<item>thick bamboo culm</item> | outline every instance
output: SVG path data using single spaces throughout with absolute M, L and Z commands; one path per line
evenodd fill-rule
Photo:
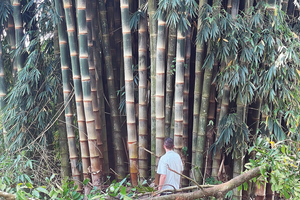
M 188 151 L 188 138 L 189 132 L 188 134 L 189 126 L 188 128 L 189 120 L 189 98 L 190 78 L 190 73 L 191 53 L 191 27 L 188 27 L 188 30 L 186 30 L 186 42 L 185 49 L 186 47 L 185 55 L 184 74 L 184 78 L 183 99 L 183 146 L 184 148 L 185 146 Z M 188 163 L 187 150 L 185 155 L 184 153 L 182 158 L 184 163 L 184 169 L 183 174 L 188 176 L 189 174 L 189 170 L 190 166 Z M 183 179 L 182 182 L 183 187 L 188 186 L 188 184 L 189 184 L 187 179 Z
M 127 122 L 128 140 L 128 144 L 130 168 L 131 179 L 133 186 L 137 186 L 138 162 L 137 140 L 136 129 L 135 115 L 134 92 L 133 74 L 132 67 L 132 49 L 131 36 L 131 32 L 129 24 L 130 19 L 129 14 L 129 7 L 128 0 L 121 0 L 120 6 L 121 10 L 123 41 L 123 53 L 124 59 L 125 85 L 126 111 Z
M 222 118 L 228 114 L 229 105 L 230 89 L 227 83 L 225 83 L 223 88 L 223 92 L 220 109 L 220 115 L 218 121 L 218 125 L 219 125 Z M 213 176 L 215 180 L 219 180 L 218 174 L 221 162 L 221 160 L 222 150 L 217 150 L 215 154 L 213 159 L 212 170 L 212 178 Z M 215 142 L 219 138 L 221 130 L 219 126 L 215 137 Z M 223 67 L 222 67 L 223 69 L 225 68 Z
M 66 125 L 65 123 L 66 129 L 68 142 L 70 162 L 71 166 L 71 170 L 72 176 L 78 186 L 78 190 L 81 190 L 82 188 L 81 184 L 78 183 L 81 179 L 81 175 L 78 168 L 78 151 L 77 153 L 75 134 L 73 126 L 73 113 L 71 101 L 72 90 L 71 83 L 70 75 L 71 65 L 70 55 L 68 43 L 68 38 L 66 30 L 66 24 L 64 12 L 62 5 L 62 0 L 55 0 L 55 5 L 57 13 L 59 14 L 62 20 L 58 25 L 59 46 L 60 50 L 61 67 L 62 75 L 63 87 L 63 91 L 65 111 L 65 117 Z
M 164 108 L 165 92 L 165 39 L 165 27 L 166 23 L 164 20 L 164 16 L 160 15 L 158 19 L 158 32 L 157 37 L 156 60 L 156 93 L 155 97 L 156 121 L 156 165 L 158 165 L 158 162 L 160 158 L 165 152 L 163 146 L 165 136 L 164 132 L 165 128 Z
M 121 132 L 121 128 L 118 107 L 118 102 L 115 89 L 114 74 L 112 64 L 112 59 L 109 36 L 107 19 L 106 16 L 106 11 L 105 4 L 104 0 L 99 0 L 100 18 L 100 22 L 102 33 L 102 46 L 106 72 L 107 83 L 109 90 L 108 96 L 111 110 L 111 118 L 113 126 L 112 127 L 113 131 L 112 135 L 114 152 L 115 164 L 115 169 L 118 175 L 117 179 L 120 180 L 124 178 L 126 174 L 125 161 L 125 153 L 124 146 L 119 144 L 123 144 Z M 123 29 L 124 32 L 124 26 Z
M 212 124 L 208 126 L 207 125 L 206 136 L 206 142 L 205 147 L 206 151 L 204 152 L 205 156 L 205 171 L 203 180 L 205 180 L 206 177 L 211 177 L 212 167 L 212 153 L 213 152 L 209 151 L 210 146 L 214 143 L 214 129 L 216 122 L 215 124 L 216 104 L 216 82 L 213 82 L 211 85 L 210 91 L 210 95 L 208 113 L 207 118 L 208 124 Z M 214 65 L 213 74 L 213 78 L 215 77 L 218 70 L 218 62 L 215 62 Z
M 201 101 L 201 104 L 199 116 L 199 120 L 197 134 L 197 141 L 196 145 L 197 147 L 195 150 L 195 166 L 199 169 L 195 170 L 195 180 L 199 183 L 201 184 L 203 180 L 204 156 L 204 151 L 206 138 L 207 118 L 209 105 L 210 87 L 210 86 L 212 82 L 212 77 L 213 69 L 207 68 L 206 68 L 204 73 L 203 82 Z M 219 6 L 221 5 L 219 0 L 214 0 L 212 4 L 216 6 L 216 8 L 214 12 L 219 12 L 221 7 Z M 207 46 L 207 55 L 213 53 L 212 51 L 211 53 L 211 47 L 212 43 L 208 42 Z
M 110 42 L 110 47 L 111 55 L 116 55 L 116 50 L 115 46 L 114 33 L 115 35 L 114 28 L 114 0 L 109 0 L 111 1 L 106 1 L 107 19 L 108 26 L 108 30 L 110 37 L 109 36 Z M 118 79 L 119 75 L 117 65 L 117 59 L 112 59 L 113 72 L 114 76 L 115 90 L 118 90 L 120 83 L 119 85 Z
M 151 150 L 155 155 L 156 149 L 156 115 L 155 111 L 156 111 L 155 105 L 156 85 L 156 54 L 157 34 L 157 26 L 158 28 L 157 20 L 153 18 L 157 8 L 157 1 L 155 0 L 149 0 L 148 3 L 149 22 L 150 38 L 150 48 L 151 76 Z M 155 172 L 156 160 L 155 156 L 151 156 L 151 177 L 155 177 Z
M 114 27 L 113 31 L 114 35 L 114 41 L 116 52 L 116 63 L 118 67 L 119 65 L 119 69 L 118 69 L 116 74 L 114 74 L 116 78 L 116 80 L 115 82 L 119 84 L 116 86 L 116 90 L 118 90 L 120 89 L 120 85 L 122 85 L 124 84 L 120 82 L 121 71 L 120 71 L 122 64 L 121 58 L 122 54 L 122 48 L 121 50 L 122 42 L 122 34 L 121 19 L 120 4 L 120 0 L 114 0 L 114 9 L 113 13 L 114 17 Z
M 2 45 L 2 41 L 0 39 L 0 119 L 1 119 L 3 114 L 2 111 L 6 104 L 5 102 L 6 92 L 5 74 L 4 70 L 3 55 Z M 3 139 L 4 137 L 4 142 L 5 146 L 7 144 L 6 137 L 7 132 L 5 127 L 3 127 L 2 129 Z M 4 125 L 4 124 L 2 121 L 1 123 Z
M 78 0 L 76 9 L 77 13 L 78 34 L 79 50 L 79 59 L 80 69 L 82 88 L 84 108 L 84 112 L 86 121 L 86 126 L 87 132 L 90 157 L 91 166 L 90 168 L 92 180 L 92 183 L 96 186 L 100 185 L 101 171 L 100 153 L 97 144 L 97 134 L 95 128 L 95 121 L 93 109 L 92 99 L 91 84 L 88 61 L 89 56 L 88 51 L 87 31 L 86 10 L 86 0 Z
M 88 56 L 89 54 L 88 60 L 89 72 L 90 76 L 91 88 L 92 103 L 95 122 L 95 129 L 97 137 L 97 147 L 99 152 L 100 164 L 101 176 L 103 173 L 103 166 L 104 160 L 103 147 L 103 143 L 101 135 L 102 131 L 102 125 L 99 106 L 97 95 L 96 71 L 96 69 L 94 59 L 94 49 L 93 45 L 92 20 L 94 17 L 96 13 L 94 13 L 92 2 L 91 0 L 87 0 L 87 10 L 90 12 L 86 12 L 87 28 L 88 51 Z
M 21 43 L 24 35 L 23 30 L 23 21 L 21 13 L 21 4 L 20 0 L 12 0 L 13 10 L 13 14 L 15 33 L 15 43 L 16 49 L 21 48 Z M 17 69 L 17 73 L 18 72 L 23 68 L 23 64 L 25 63 L 24 54 L 23 56 L 21 52 L 21 55 L 17 55 L 15 58 L 15 62 L 16 62 L 13 68 L 13 70 Z M 17 77 L 16 73 L 15 76 L 16 77 Z
M 174 126 L 174 151 L 178 153 L 180 155 L 182 154 L 183 142 L 183 105 L 184 101 L 183 97 L 184 85 L 184 73 L 185 53 L 186 49 L 185 48 L 186 42 L 185 40 L 186 30 L 182 30 L 182 28 L 181 27 L 177 27 L 177 37 L 176 58 L 176 65 L 175 86 L 175 92 L 174 97 L 175 101 Z
M 8 26 L 7 31 L 9 39 L 10 46 L 10 50 L 14 52 L 16 49 L 16 43 L 15 30 L 13 17 L 10 15 L 8 19 Z M 11 63 L 13 64 L 12 69 L 12 75 L 15 80 L 17 76 L 17 64 L 16 59 L 13 58 L 13 56 L 11 56 Z
M 195 70 L 195 77 L 194 98 L 193 118 L 192 139 L 192 167 L 191 167 L 193 171 L 190 172 L 192 178 L 195 174 L 195 168 L 196 162 L 195 164 L 196 157 L 197 137 L 198 132 L 199 114 L 201 104 L 201 100 L 203 84 L 203 72 L 202 67 L 204 62 L 205 54 L 205 44 L 201 44 L 197 43 L 196 46 Z M 204 4 L 207 3 L 207 0 L 203 0 L 199 2 L 199 12 Z M 201 24 L 201 20 L 199 17 L 197 27 L 198 31 L 199 31 Z
M 103 152 L 102 150 L 103 158 L 103 171 L 104 175 L 108 175 L 109 173 L 109 160 L 108 156 L 107 135 L 106 123 L 105 112 L 104 95 L 103 87 L 102 66 L 102 60 L 101 43 L 98 35 L 102 35 L 102 31 L 99 27 L 99 20 L 98 22 L 99 17 L 94 17 L 92 21 L 92 31 L 93 41 L 95 45 L 93 46 L 94 50 L 94 60 L 96 71 L 96 77 L 97 99 L 100 113 L 101 123 L 101 135 L 103 146 Z M 93 5 L 93 12 L 95 16 L 98 16 L 98 2 L 94 1 L 92 5 Z
M 148 115 L 147 116 L 148 100 L 148 91 L 147 68 L 147 19 L 143 17 L 140 19 L 138 31 L 139 37 L 139 46 L 138 51 L 139 55 L 139 116 L 139 129 L 138 133 L 139 135 L 139 164 L 138 162 L 140 177 L 144 179 L 148 178 L 148 153 L 143 149 L 148 149 L 148 143 L 147 139 L 148 135 L 147 119 Z M 140 0 L 139 2 L 141 6 L 144 2 L 144 0 Z
M 78 48 L 77 39 L 76 26 L 75 17 L 73 11 L 73 6 L 71 0 L 63 0 L 64 10 L 65 10 L 66 22 L 68 37 L 70 53 L 72 69 L 72 73 L 74 85 L 75 95 L 76 106 L 78 126 L 80 144 L 82 163 L 83 179 L 90 178 L 90 175 L 88 169 L 90 165 L 90 157 L 88 143 L 87 134 L 86 129 L 85 116 L 83 108 L 83 97 L 81 81 L 80 69 L 79 65 Z
M 174 61 L 176 50 L 176 40 L 177 34 L 176 27 L 172 24 L 169 28 L 168 43 L 167 64 L 166 88 L 166 95 L 165 116 L 165 137 L 170 137 L 171 128 L 172 110 L 173 106 L 174 90 L 174 81 L 175 77 L 174 74 L 176 73 L 173 69 L 174 65 L 173 61 Z

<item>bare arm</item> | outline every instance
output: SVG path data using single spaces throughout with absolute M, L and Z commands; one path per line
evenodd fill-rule
M 166 175 L 165 174 L 161 174 L 160 177 L 159 181 L 159 185 L 158 190 L 161 190 L 164 184 L 166 177 Z

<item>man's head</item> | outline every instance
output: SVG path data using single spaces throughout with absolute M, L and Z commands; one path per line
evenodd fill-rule
M 172 138 L 166 138 L 164 142 L 164 147 L 169 150 L 172 150 L 174 146 L 174 143 Z

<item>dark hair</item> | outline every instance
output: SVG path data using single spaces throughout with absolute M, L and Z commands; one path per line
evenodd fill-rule
M 174 143 L 172 138 L 166 138 L 164 142 L 165 147 L 170 150 L 173 149 Z

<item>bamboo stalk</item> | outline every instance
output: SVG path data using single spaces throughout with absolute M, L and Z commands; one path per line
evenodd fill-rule
M 17 64 L 16 59 L 13 59 L 13 56 L 15 52 L 16 48 L 16 44 L 15 29 L 13 17 L 10 15 L 8 19 L 8 34 L 7 34 L 9 39 L 9 43 L 11 47 L 10 50 L 12 51 L 11 58 L 11 63 L 13 63 L 12 70 L 12 75 L 15 80 L 17 76 Z
M 106 1 L 107 17 L 108 27 L 110 43 L 110 47 L 111 55 L 116 55 L 115 43 L 114 36 L 115 35 L 114 28 L 114 0 L 108 0 L 110 1 Z M 117 90 L 120 84 L 119 84 L 117 76 L 119 75 L 117 65 L 117 59 L 112 59 L 113 72 L 114 76 L 115 89 Z
M 174 134 L 175 120 L 175 98 L 173 98 L 173 103 L 172 112 L 171 123 L 170 138 L 174 139 Z
M 165 115 L 165 137 L 170 137 L 171 126 L 172 112 L 173 105 L 174 89 L 174 74 L 177 73 L 173 71 L 173 62 L 175 57 L 176 47 L 176 32 L 177 34 L 176 28 L 173 24 L 169 27 L 168 44 L 167 64 L 166 89 L 166 96 Z
M 188 150 L 188 138 L 189 132 L 188 134 L 189 126 L 188 128 L 189 120 L 189 97 L 190 77 L 190 72 L 191 52 L 191 27 L 188 27 L 188 29 L 186 32 L 186 42 L 185 49 L 186 47 L 185 56 L 184 77 L 183 99 L 183 147 L 186 147 Z M 184 164 L 184 169 L 183 174 L 187 175 L 188 177 L 190 165 L 187 162 L 188 158 L 187 155 L 183 155 L 182 159 Z M 189 184 L 187 179 L 183 179 L 182 182 L 183 187 L 188 186 L 188 184 Z
M 174 150 L 180 155 L 182 154 L 183 142 L 183 103 L 184 79 L 184 74 L 185 52 L 185 38 L 186 32 L 182 30 L 181 31 L 182 27 L 177 27 L 177 36 L 176 65 L 175 86 L 175 93 L 174 97 L 175 101 L 174 133 Z
M 196 45 L 196 52 L 195 73 L 195 77 L 194 98 L 193 119 L 192 140 L 192 166 L 193 172 L 191 172 L 191 174 L 195 174 L 195 166 L 197 143 L 198 124 L 199 122 L 199 113 L 201 104 L 201 100 L 203 84 L 203 72 L 202 67 L 203 65 L 206 52 L 205 51 L 205 46 L 204 44 L 200 45 L 198 42 Z M 207 0 L 203 0 L 199 2 L 199 11 L 205 3 L 207 3 Z M 199 31 L 201 24 L 201 20 L 199 16 L 197 27 L 198 31 Z
M 108 25 L 106 15 L 106 10 L 104 0 L 99 1 L 100 14 L 101 30 L 102 30 L 103 52 L 105 63 L 106 74 L 107 78 L 107 82 L 109 90 L 109 100 L 111 111 L 111 118 L 113 131 L 113 135 L 112 135 L 114 151 L 116 172 L 119 176 L 117 178 L 119 181 L 125 177 L 125 165 L 124 161 L 125 157 L 125 153 L 124 146 L 119 144 L 122 144 L 121 126 L 120 124 L 118 107 L 117 106 L 117 99 L 114 82 L 114 78 L 112 62 L 112 57 L 110 49 L 110 42 L 108 29 Z M 129 110 L 126 111 L 129 112 Z
M 138 161 L 137 163 L 138 155 L 137 147 L 136 124 L 135 119 L 134 90 L 133 77 L 132 64 L 132 54 L 131 31 L 129 25 L 130 18 L 129 17 L 129 9 L 128 0 L 121 0 L 120 6 L 121 10 L 122 24 L 123 42 L 124 64 L 125 78 L 126 104 L 126 108 L 128 139 L 128 144 L 130 164 L 130 171 L 132 184 L 135 186 L 137 185 Z
M 84 108 L 84 112 L 86 119 L 86 124 L 88 139 L 88 143 L 90 155 L 91 169 L 91 173 L 93 185 L 97 186 L 100 184 L 101 172 L 101 164 L 99 156 L 100 154 L 97 145 L 97 134 L 95 130 L 95 121 L 93 109 L 92 98 L 91 85 L 91 81 L 89 71 L 88 59 L 89 59 L 88 49 L 87 32 L 86 9 L 86 0 L 78 0 L 76 9 L 77 13 L 78 32 L 79 50 L 79 59 L 81 79 L 82 87 Z
M 157 36 L 156 59 L 156 93 L 155 97 L 156 119 L 156 166 L 157 166 L 160 158 L 165 152 L 163 146 L 164 141 L 165 137 L 164 131 L 165 129 L 164 106 L 165 96 L 165 40 L 164 42 L 165 36 L 165 27 L 166 23 L 162 14 L 158 18 L 158 32 Z M 174 142 L 175 147 L 176 147 L 175 143 L 177 142 Z
M 281 2 L 282 7 L 281 9 L 285 14 L 287 12 L 288 4 L 288 0 L 282 0 L 282 4 Z
M 295 16 L 294 15 L 295 6 L 292 0 L 290 0 L 288 3 L 287 12 L 285 13 L 291 17 Z
M 6 103 L 5 104 L 6 91 L 5 74 L 4 70 L 3 55 L 2 45 L 2 41 L 0 39 L 0 119 L 3 119 L 3 108 L 5 107 Z M 4 146 L 6 146 L 8 141 L 7 142 L 6 136 L 7 132 L 5 126 L 5 124 L 2 120 L 2 132 L 4 140 Z
M 86 128 L 85 118 L 83 106 L 83 98 L 81 80 L 79 63 L 77 38 L 75 20 L 73 9 L 72 0 L 63 0 L 63 4 L 65 12 L 68 37 L 70 53 L 72 69 L 72 73 L 74 85 L 77 116 L 79 136 L 81 152 L 82 166 L 84 180 L 85 179 L 90 177 L 88 169 L 90 165 L 90 156 Z
M 93 24 L 92 29 L 93 41 L 95 45 L 93 46 L 94 48 L 94 60 L 96 71 L 96 79 L 97 99 L 100 113 L 101 128 L 102 128 L 101 132 L 101 136 L 103 145 L 103 152 L 102 150 L 103 158 L 103 171 L 105 175 L 109 175 L 109 163 L 108 154 L 107 137 L 106 122 L 105 113 L 104 94 L 103 87 L 102 66 L 102 60 L 101 43 L 98 35 L 102 35 L 101 29 L 99 29 L 98 20 L 99 19 L 98 14 L 98 2 L 93 1 L 93 12 L 96 17 L 93 18 L 92 22 Z
M 121 60 L 122 48 L 121 50 L 122 42 L 122 34 L 121 19 L 120 4 L 120 0 L 114 0 L 114 36 L 115 42 L 114 40 L 116 52 L 116 63 L 119 68 L 117 71 L 116 75 L 115 73 L 116 80 L 117 78 L 116 82 L 119 83 L 116 87 L 116 90 L 119 90 L 121 83 L 123 86 L 123 83 L 120 82 L 121 68 L 122 63 Z M 124 73 L 124 72 L 125 71 L 121 72 Z
M 23 22 L 21 12 L 21 4 L 20 0 L 12 0 L 13 10 L 13 15 L 15 31 L 15 39 L 16 49 L 21 48 L 21 42 L 23 38 L 24 35 L 23 30 Z M 22 53 L 19 54 L 21 55 L 15 55 L 15 60 L 14 71 L 16 66 L 17 70 L 18 73 L 23 67 L 24 62 L 25 63 L 24 55 L 22 55 Z M 17 77 L 17 75 L 14 76 Z M 19 51 L 21 52 L 23 51 Z
M 78 154 L 76 146 L 75 134 L 73 126 L 73 112 L 72 107 L 70 102 L 72 89 L 71 88 L 70 70 L 71 66 L 70 55 L 68 44 L 68 38 L 67 33 L 63 30 L 66 30 L 66 25 L 64 11 L 62 5 L 62 0 L 55 0 L 55 5 L 57 13 L 59 14 L 62 20 L 58 25 L 59 43 L 60 52 L 61 66 L 63 85 L 64 104 L 65 108 L 65 114 L 66 128 L 69 150 L 69 152 L 71 167 L 72 176 L 75 181 L 80 181 L 81 179 L 81 175 L 78 168 Z M 77 182 L 78 190 L 82 190 L 81 185 Z
M 195 159 L 195 164 L 198 168 L 195 172 L 195 178 L 198 183 L 202 183 L 202 175 L 204 164 L 204 155 L 205 141 L 206 137 L 205 136 L 207 124 L 207 118 L 209 105 L 210 85 L 211 87 L 212 75 L 213 69 L 205 69 L 203 83 L 203 87 L 201 101 L 201 106 L 199 116 L 199 122 L 197 140 L 197 145 Z M 208 47 L 208 53 L 210 53 L 210 46 L 211 44 L 209 42 Z
M 230 89 L 230 88 L 226 82 L 224 85 L 222 98 L 220 110 L 220 114 L 218 122 L 218 126 L 220 123 L 220 122 L 224 116 L 228 114 L 229 105 Z M 219 150 L 218 152 L 217 150 L 214 156 L 212 167 L 212 178 L 213 176 L 215 180 L 219 180 L 218 173 L 221 162 L 221 157 L 222 153 L 220 152 L 223 150 Z M 216 142 L 220 136 L 220 131 L 222 131 L 218 128 L 215 139 Z M 222 67 L 223 69 L 225 68 L 223 67 Z
M 93 7 L 91 0 L 87 0 L 87 10 L 90 12 L 86 12 L 87 29 L 88 51 L 89 56 L 88 59 L 89 72 L 91 85 L 91 91 L 92 103 L 93 111 L 95 122 L 95 129 L 97 137 L 97 145 L 99 153 L 100 165 L 100 169 L 102 174 L 103 172 L 104 155 L 103 152 L 103 144 L 101 135 L 102 130 L 102 126 L 100 112 L 97 95 L 97 86 L 95 72 L 96 71 L 94 59 L 94 52 L 92 32 L 92 20 L 95 16 L 94 10 L 92 9 Z
M 209 152 L 210 145 L 211 146 L 214 142 L 214 125 L 211 125 L 207 126 L 206 135 L 206 140 L 205 151 L 207 156 L 206 157 L 207 162 L 206 165 L 206 173 L 204 173 L 205 178 L 206 177 L 210 177 L 211 176 L 212 168 L 212 152 Z M 215 124 L 216 104 L 216 82 L 214 82 L 211 84 L 210 93 L 209 106 L 207 120 L 208 118 L 208 124 L 213 123 L 211 124 Z M 214 64 L 214 69 L 213 76 L 216 76 L 218 69 L 218 64 L 216 61 Z
M 147 19 L 142 17 L 140 20 L 138 32 L 139 36 L 139 73 L 139 127 L 139 132 L 138 130 L 139 138 L 139 164 L 138 162 L 140 176 L 144 178 L 148 178 L 147 172 L 148 166 L 148 153 L 143 148 L 148 148 L 148 144 L 147 137 L 148 139 L 147 114 L 148 103 L 147 105 L 148 98 L 147 96 L 148 92 L 147 69 Z M 144 3 L 144 0 L 139 0 L 140 5 Z
M 156 11 L 157 7 L 157 1 L 155 0 L 148 0 L 149 25 L 150 35 L 150 52 L 151 72 L 151 151 L 155 153 L 156 149 L 156 115 L 155 111 L 156 111 L 155 105 L 156 85 L 156 54 L 157 34 L 157 29 L 158 23 L 157 25 L 157 20 L 154 19 L 154 15 Z M 154 177 L 155 175 L 156 158 L 153 155 L 151 158 L 151 177 Z
M 244 155 L 243 152 L 239 152 L 239 150 L 234 158 L 233 171 L 233 177 L 236 177 L 240 175 L 243 171 L 243 167 L 244 159 L 243 160 Z M 237 100 L 237 110 L 238 122 L 240 125 L 245 122 L 246 105 L 245 102 L 242 101 L 241 96 L 242 95 L 238 95 Z M 237 200 L 242 199 L 242 190 L 238 191 L 238 190 L 236 187 L 233 191 L 233 198 L 236 198 Z

